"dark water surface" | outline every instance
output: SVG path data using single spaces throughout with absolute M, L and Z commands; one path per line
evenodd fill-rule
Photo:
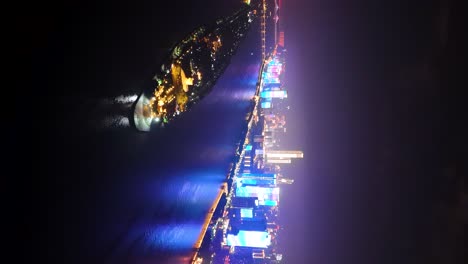
M 51 262 L 74 263 L 162 263 L 164 259 L 189 253 L 201 229 L 201 223 L 225 176 L 235 150 L 254 91 L 260 62 L 258 24 L 254 24 L 231 63 L 210 94 L 181 118 L 163 130 L 148 134 L 137 132 L 128 126 L 126 118 L 132 98 L 151 83 L 152 74 L 173 43 L 201 24 L 211 22 L 219 16 L 233 13 L 241 4 L 210 1 L 185 2 L 178 1 L 169 9 L 138 2 L 130 7 L 117 7 L 109 11 L 98 5 L 90 9 L 84 4 L 78 4 L 81 8 L 64 17 L 59 29 L 50 33 L 49 43 L 38 50 L 33 61 L 38 89 L 33 91 L 39 107 L 35 109 L 36 117 L 31 125 L 36 129 L 30 140 L 35 147 L 34 166 L 39 173 L 33 180 L 36 195 L 28 206 L 39 219 L 34 241 L 48 245 L 42 252 Z

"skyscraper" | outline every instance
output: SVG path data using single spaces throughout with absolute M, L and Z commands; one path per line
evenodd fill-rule
M 291 184 L 295 181 L 293 179 L 285 178 L 280 178 L 282 179 L 278 179 L 277 182 L 279 184 Z
M 295 151 L 277 150 L 270 150 L 266 151 L 266 157 L 269 158 L 283 159 L 286 158 L 303 158 L 303 152 L 301 151 L 293 150 Z
M 267 161 L 265 162 L 272 164 L 289 164 L 291 163 L 291 159 L 267 159 Z
M 274 91 L 263 91 L 260 93 L 260 97 L 263 98 L 287 98 L 287 91 L 285 90 L 278 90 Z

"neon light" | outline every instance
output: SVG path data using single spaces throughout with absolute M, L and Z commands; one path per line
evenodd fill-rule
M 251 185 L 256 186 L 260 185 L 267 186 L 272 185 L 276 185 L 276 179 L 270 178 L 272 179 L 264 179 L 246 178 L 237 178 L 236 180 L 238 184 L 243 185 Z
M 276 179 L 276 176 L 278 176 L 274 173 L 242 173 L 240 177 L 247 178 L 272 178 Z
M 241 197 L 258 197 L 259 200 L 272 200 L 279 201 L 279 188 L 277 187 L 269 187 L 255 186 L 247 185 L 245 186 L 237 186 L 236 189 L 236 196 Z
M 237 235 L 228 234 L 227 239 L 227 245 L 231 246 L 248 247 L 267 248 L 271 243 L 271 238 L 268 232 L 264 231 L 248 231 L 240 230 Z
M 241 216 L 241 218 L 252 218 L 253 216 L 253 208 L 241 208 L 240 212 Z
M 286 90 L 280 90 L 278 91 L 262 91 L 260 94 L 261 97 L 264 98 L 285 98 L 287 97 L 287 93 Z
M 259 203 L 259 205 L 270 206 L 277 206 L 278 204 L 278 202 L 274 200 L 260 200 Z
M 265 108 L 263 109 L 267 108 L 271 108 L 271 102 L 262 102 L 261 104 L 261 108 Z

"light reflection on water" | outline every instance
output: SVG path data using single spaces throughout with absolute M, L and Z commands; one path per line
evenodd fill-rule
M 142 263 L 153 260 L 157 254 L 172 257 L 179 255 L 184 256 L 190 253 L 195 242 L 200 234 L 203 222 L 208 209 L 216 196 L 222 183 L 226 176 L 223 171 L 203 170 L 193 170 L 191 173 L 187 171 L 179 171 L 166 174 L 167 178 L 157 178 L 147 179 L 132 187 L 126 186 L 133 189 L 131 192 L 140 194 L 135 199 L 136 203 L 144 205 L 143 210 L 132 224 L 110 256 L 109 263 L 117 263 L 123 256 L 133 258 L 130 263 Z M 162 263 L 159 257 L 155 263 Z M 176 259 L 171 263 L 181 263 Z
M 172 208 L 179 206 L 192 206 L 195 204 L 208 204 L 215 198 L 222 183 L 226 176 L 226 173 L 222 172 L 216 172 L 208 170 L 201 170 L 188 175 L 187 172 L 172 173 L 168 174 L 169 179 L 155 179 L 151 181 L 146 181 L 140 190 L 140 194 L 144 189 L 144 195 L 143 199 L 146 199 L 163 202 L 167 204 L 171 204 Z
M 130 128 L 129 114 L 131 110 L 131 107 L 138 97 L 135 93 L 131 95 L 120 95 L 114 98 L 105 98 L 100 101 L 99 105 L 102 109 L 98 110 L 102 113 L 104 113 L 104 116 L 99 123 L 99 129 L 120 128 Z
M 159 225 L 152 227 L 148 228 L 145 232 L 143 247 L 146 252 L 150 252 L 154 250 L 175 251 L 183 249 L 184 250 L 190 249 L 201 231 L 201 227 L 199 223 L 183 223 L 181 224 L 175 224 Z
M 125 178 L 113 192 L 122 195 L 114 201 L 117 208 L 108 215 L 114 216 L 121 212 L 136 213 L 135 219 L 126 230 L 102 230 L 101 235 L 105 237 L 109 234 L 122 233 L 122 238 L 116 236 L 117 246 L 105 257 L 112 264 L 124 257 L 128 260 L 124 263 L 168 263 L 154 256 L 160 254 L 178 259 L 169 263 L 180 263 L 182 253 L 189 254 L 199 234 L 207 212 L 226 176 L 229 164 L 233 159 L 247 109 L 254 94 L 259 66 L 256 59 L 247 62 L 245 58 L 234 58 L 231 64 L 220 78 L 211 93 L 179 120 L 156 137 L 149 134 L 144 144 L 156 146 L 144 152 L 144 158 L 138 159 L 141 164 L 132 170 L 131 176 Z M 124 226 L 129 216 L 124 213 L 112 221 L 121 222 L 118 226 Z M 161 139 L 170 143 L 162 144 Z M 138 208 L 131 208 L 137 204 Z M 122 209 L 125 203 L 127 208 Z

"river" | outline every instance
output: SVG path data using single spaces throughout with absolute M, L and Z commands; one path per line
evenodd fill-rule
M 241 139 L 241 133 L 255 88 L 260 62 L 258 24 L 254 24 L 230 64 L 209 95 L 196 105 L 181 118 L 162 130 L 149 133 L 139 133 L 128 125 L 127 115 L 130 105 L 143 86 L 151 83 L 150 70 L 142 81 L 142 74 L 118 70 L 128 66 L 112 66 L 112 62 L 90 64 L 89 72 L 75 72 L 77 84 L 70 80 L 68 88 L 81 87 L 77 92 L 59 92 L 54 96 L 42 100 L 49 105 L 38 110 L 40 126 L 40 137 L 37 160 L 38 169 L 48 176 L 37 180 L 44 195 L 35 201 L 33 207 L 43 203 L 41 215 L 46 215 L 44 233 L 48 243 L 48 258 L 65 263 L 157 263 L 185 261 L 200 232 L 203 219 L 221 184 L 235 155 L 236 143 Z M 103 76 L 97 71 L 100 64 L 115 68 L 115 72 L 106 69 Z M 79 78 L 79 74 L 91 75 L 96 73 L 96 78 Z M 94 90 L 99 84 L 103 84 L 103 90 Z

